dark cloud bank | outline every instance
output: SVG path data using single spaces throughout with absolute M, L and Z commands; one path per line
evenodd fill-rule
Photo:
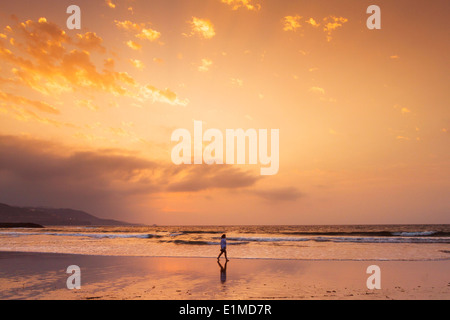
M 27 138 L 11 136 L 0 136 L 0 202 L 16 205 L 37 206 L 68 207 L 85 210 L 110 218 L 124 218 L 121 214 L 133 200 L 140 196 L 151 198 L 161 193 L 197 192 L 210 189 L 231 190 L 239 190 L 272 202 L 295 200 L 302 195 L 294 188 L 287 188 L 268 190 L 258 190 L 255 185 L 262 177 L 232 166 L 222 165 L 196 165 L 176 166 L 172 164 L 160 164 L 123 150 L 106 149 L 93 151 L 81 151 L 75 152 L 55 143 Z

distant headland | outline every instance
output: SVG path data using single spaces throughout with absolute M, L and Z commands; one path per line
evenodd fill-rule
M 18 207 L 0 203 L 0 228 L 41 228 L 44 226 L 112 226 L 137 225 L 129 223 L 110 219 L 102 219 L 82 211 L 71 209 L 61 209 L 38 207 Z

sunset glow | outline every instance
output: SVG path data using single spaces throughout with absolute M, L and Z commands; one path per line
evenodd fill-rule
M 35 1 L 3 1 L 0 5 L 0 202 L 22 206 L 44 206 L 84 210 L 99 217 L 146 224 L 204 225 L 263 224 L 322 224 L 449 223 L 450 158 L 449 37 L 446 19 L 450 5 L 449 1 L 437 0 L 432 7 L 424 1 L 375 1 L 382 9 L 382 29 L 372 31 L 366 27 L 368 1 L 316 1 L 198 0 L 150 1 L 146 0 L 68 1 Z M 170 155 L 176 143 L 171 141 L 171 134 L 180 127 L 194 132 L 194 124 L 199 122 L 207 129 L 213 128 L 225 133 L 229 129 L 279 129 L 279 169 L 275 175 L 260 175 L 261 164 L 215 164 L 175 165 Z M 81 8 L 81 29 L 68 30 L 66 9 L 73 3 Z

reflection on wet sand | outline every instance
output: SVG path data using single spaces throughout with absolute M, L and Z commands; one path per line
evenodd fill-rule
M 221 264 L 219 260 L 216 262 L 219 264 L 220 268 L 220 279 L 222 283 L 225 283 L 227 278 L 227 274 L 226 273 L 228 260 L 226 261 L 224 266 Z

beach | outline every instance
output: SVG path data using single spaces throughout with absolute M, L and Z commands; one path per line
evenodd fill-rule
M 238 300 L 242 299 L 249 300 L 387 300 L 419 299 L 442 300 L 450 299 L 450 260 L 430 261 L 353 261 L 258 259 L 230 259 L 224 271 L 225 260 L 221 259 L 221 267 L 215 258 L 149 257 L 81 255 L 52 253 L 11 252 L 0 252 L 0 299 L 5 300 L 15 299 L 38 300 Z M 381 275 L 381 289 L 368 289 L 366 283 L 369 276 L 366 272 L 369 265 L 376 265 L 380 267 Z M 81 289 L 68 290 L 66 282 L 71 275 L 66 273 L 67 268 L 72 265 L 79 266 L 81 271 Z

